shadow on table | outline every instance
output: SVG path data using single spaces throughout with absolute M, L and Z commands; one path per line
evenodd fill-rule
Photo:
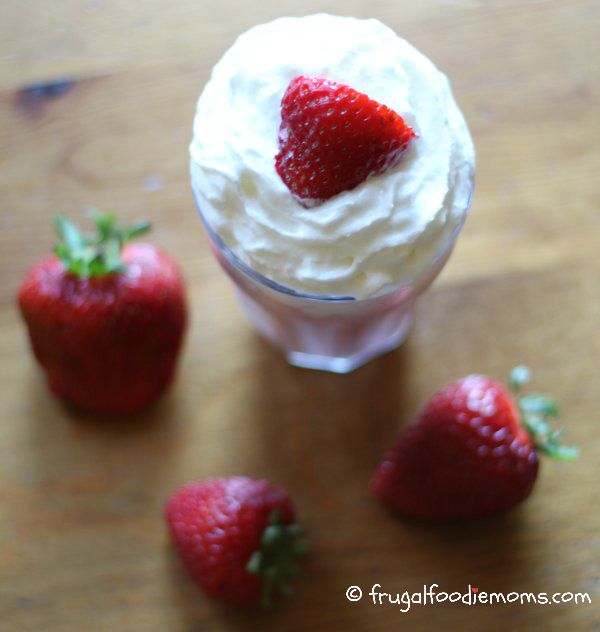
M 30 448 L 28 471 L 28 484 L 44 494 L 45 502 L 58 520 L 62 516 L 71 525 L 84 525 L 120 521 L 132 516 L 137 517 L 161 504 L 164 493 L 160 483 L 172 466 L 182 422 L 176 392 L 170 392 L 148 409 L 132 415 L 114 415 L 90 413 L 70 406 L 56 399 L 42 384 L 42 376 L 36 374 L 27 386 L 27 418 L 32 420 L 27 431 Z
M 261 446 L 265 465 L 276 479 L 311 497 L 310 505 L 315 499 L 335 512 L 341 508 L 338 486 L 357 479 L 367 480 L 384 449 L 390 446 L 401 424 L 408 422 L 412 405 L 406 377 L 410 369 L 411 346 L 406 345 L 374 360 L 349 374 L 337 374 L 298 368 L 288 365 L 279 351 L 257 338 L 256 343 L 258 363 L 255 381 L 256 397 L 253 409 L 248 411 L 257 438 L 256 445 Z

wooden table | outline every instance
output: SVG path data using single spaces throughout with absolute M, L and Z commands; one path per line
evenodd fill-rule
M 0 6 L 0 131 L 1 137 L 0 312 L 0 629 L 9 631 L 376 630 L 586 630 L 599 629 L 599 471 L 598 413 L 600 348 L 599 75 L 597 36 L 600 7 L 597 2 L 436 1 L 256 2 L 195 1 L 122 3 L 109 0 L 12 2 Z M 406 346 L 345 377 L 293 369 L 251 331 L 235 303 L 232 287 L 210 256 L 188 187 L 187 146 L 195 102 L 212 66 L 241 30 L 277 16 L 318 11 L 379 17 L 425 52 L 452 78 L 453 88 L 471 126 L 478 151 L 478 185 L 471 216 L 450 263 L 420 306 L 416 327 Z M 144 216 L 155 221 L 154 241 L 179 258 L 187 279 L 193 314 L 178 379 L 168 396 L 151 410 L 132 419 L 95 417 L 71 410 L 51 397 L 31 356 L 13 295 L 27 267 L 54 245 L 49 221 L 58 212 L 77 215 L 90 205 L 113 210 L 132 219 Z M 535 387 L 554 393 L 562 404 L 570 438 L 584 448 L 577 464 L 544 463 L 535 493 L 522 507 L 500 519 L 442 526 L 397 519 L 368 496 L 365 485 L 379 457 L 429 394 L 445 383 L 473 371 L 503 377 L 517 361 L 535 367 Z M 208 601 L 185 576 L 169 545 L 161 513 L 167 494 L 188 480 L 235 473 L 266 477 L 291 490 L 313 544 L 294 598 L 267 614 Z M 592 605 L 414 606 L 405 614 L 396 606 L 374 606 L 366 593 L 375 582 L 393 594 L 435 583 L 440 591 L 465 591 L 469 583 L 484 591 L 589 592 Z M 73 80 L 53 96 L 23 91 L 29 84 Z M 366 594 L 358 604 L 345 600 L 349 585 L 360 585 Z

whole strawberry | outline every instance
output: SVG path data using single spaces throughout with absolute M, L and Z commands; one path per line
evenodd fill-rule
M 536 394 L 518 395 L 522 384 L 529 378 L 529 370 L 521 366 L 513 370 L 510 383 L 517 395 L 515 400 L 499 382 L 481 375 L 471 375 L 445 387 L 432 398 L 414 422 L 406 428 L 374 473 L 370 486 L 376 496 L 394 509 L 409 515 L 428 518 L 465 518 L 486 516 L 507 510 L 521 502 L 530 494 L 538 473 L 538 451 L 563 460 L 570 460 L 576 456 L 576 449 L 559 445 L 561 431 L 551 431 L 548 420 L 558 414 L 555 403 L 545 396 Z
M 300 538 L 301 528 L 294 523 L 295 515 L 293 504 L 286 492 L 264 480 L 241 477 L 218 478 L 189 484 L 174 493 L 167 503 L 166 518 L 176 547 L 190 575 L 209 596 L 226 601 L 244 603 L 260 600 L 266 606 L 270 605 L 272 593 L 276 591 L 286 594 L 291 593 L 290 580 L 298 573 L 293 559 L 307 550 L 307 543 Z
M 18 300 L 23 317 L 27 325 L 34 354 L 46 371 L 49 386 L 55 394 L 80 407 L 93 411 L 129 413 L 146 406 L 166 389 L 173 377 L 186 323 L 186 305 L 184 284 L 176 265 L 161 251 L 149 244 L 128 244 L 128 240 L 150 229 L 146 222 L 129 229 L 119 226 L 114 215 L 97 213 L 93 217 L 98 235 L 83 236 L 73 223 L 63 217 L 57 218 L 56 225 L 61 240 L 54 254 L 40 261 L 29 271 L 18 292 Z
M 306 207 L 313 206 L 342 192 L 354 188 L 367 179 L 397 165 L 402 158 L 416 134 L 396 112 L 348 86 L 322 78 L 299 76 L 291 81 L 282 100 L 279 136 L 279 152 L 275 159 L 276 170 L 293 195 Z

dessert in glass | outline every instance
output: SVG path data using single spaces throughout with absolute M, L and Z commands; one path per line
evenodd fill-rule
M 257 330 L 283 350 L 290 364 L 344 373 L 401 344 L 408 332 L 416 302 L 444 266 L 469 210 L 474 183 L 475 157 L 471 136 L 444 75 L 422 54 L 380 22 L 320 14 L 299 18 L 282 18 L 246 31 L 218 62 L 198 101 L 190 150 L 192 190 L 215 256 L 236 286 L 242 305 Z

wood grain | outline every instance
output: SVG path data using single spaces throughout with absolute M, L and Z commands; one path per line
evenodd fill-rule
M 0 630 L 377 630 L 400 629 L 515 630 L 597 630 L 600 594 L 598 397 L 600 348 L 599 65 L 597 39 L 600 8 L 597 2 L 437 1 L 260 2 L 79 0 L 10 2 L 0 5 L 0 190 L 0 405 Z M 421 304 L 415 329 L 406 346 L 345 377 L 292 369 L 250 330 L 235 302 L 231 286 L 212 259 L 195 214 L 187 177 L 187 149 L 195 100 L 216 60 L 242 29 L 277 16 L 318 11 L 379 17 L 428 54 L 449 76 L 472 129 L 478 151 L 478 185 L 472 213 L 449 265 Z M 49 222 L 57 211 L 75 215 L 91 205 L 114 210 L 129 218 L 145 216 L 155 221 L 154 241 L 178 257 L 187 278 L 193 314 L 178 379 L 168 396 L 147 413 L 129 419 L 92 417 L 65 407 L 46 391 L 42 375 L 31 357 L 13 295 L 26 268 L 53 245 Z M 380 455 L 429 394 L 448 381 L 475 370 L 501 377 L 519 360 L 536 368 L 536 387 L 554 393 L 562 404 L 571 439 L 584 447 L 576 464 L 544 463 L 534 495 L 522 507 L 500 519 L 444 527 L 397 519 L 368 497 L 365 484 Z M 314 544 L 295 598 L 267 614 L 210 603 L 186 577 L 168 544 L 161 514 L 168 493 L 187 480 L 236 473 L 267 477 L 291 490 Z M 347 602 L 344 593 L 351 583 L 368 590 L 375 582 L 394 594 L 437 582 L 441 590 L 464 591 L 469 583 L 487 591 L 589 592 L 592 605 L 520 606 L 414 606 L 404 615 L 397 607 Z M 22 90 L 32 83 L 66 78 L 75 81 L 60 97 L 33 99 Z

